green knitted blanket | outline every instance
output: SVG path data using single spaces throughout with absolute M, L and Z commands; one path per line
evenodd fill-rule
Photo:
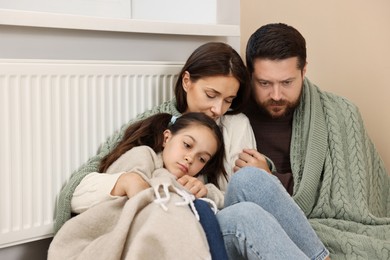
M 293 197 L 309 219 L 311 224 L 325 245 L 330 251 L 332 260 L 343 259 L 390 259 L 390 178 L 386 171 L 383 163 L 373 144 L 366 133 L 360 113 L 355 105 L 343 98 L 320 90 L 305 78 L 304 91 L 301 104 L 294 115 L 293 132 L 291 147 L 291 155 L 292 169 L 295 183 Z
M 97 154 L 89 159 L 87 162 L 74 172 L 72 174 L 69 180 L 60 192 L 56 207 L 56 211 L 54 225 L 54 235 L 59 230 L 66 221 L 70 219 L 71 215 L 71 199 L 76 188 L 83 178 L 91 172 L 97 172 L 100 165 L 100 161 L 110 152 L 112 151 L 117 144 L 122 138 L 127 127 L 137 121 L 158 113 L 169 113 L 176 116 L 181 116 L 180 112 L 177 111 L 175 98 L 173 100 L 165 102 L 159 106 L 156 107 L 139 115 L 122 126 L 121 129 L 108 138 L 104 144 L 100 148 Z

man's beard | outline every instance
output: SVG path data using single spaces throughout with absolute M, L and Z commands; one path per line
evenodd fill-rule
M 264 112 L 263 113 L 274 119 L 282 118 L 294 112 L 300 101 L 300 95 L 299 97 L 296 101 L 292 102 L 291 102 L 284 100 L 274 101 L 276 100 L 268 100 L 259 104 L 260 109 Z M 269 107 L 274 105 L 281 106 L 280 108 L 275 108 L 278 110 L 272 109 Z M 280 110 L 284 110 L 283 113 L 279 113 Z

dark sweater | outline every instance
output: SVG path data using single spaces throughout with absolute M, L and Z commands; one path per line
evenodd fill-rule
M 274 173 L 280 180 L 291 196 L 293 192 L 293 181 L 290 160 L 290 149 L 292 126 L 293 113 L 291 113 L 282 118 L 274 119 L 267 115 L 263 110 L 258 107 L 256 103 L 252 100 L 247 107 L 244 113 L 249 119 L 255 135 L 257 146 L 257 150 L 261 153 L 269 157 L 274 163 L 276 167 L 277 173 Z

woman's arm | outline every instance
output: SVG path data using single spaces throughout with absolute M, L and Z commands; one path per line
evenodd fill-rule
M 223 121 L 224 137 L 226 151 L 227 167 L 228 176 L 230 176 L 241 167 L 252 166 L 266 170 L 267 172 L 271 172 L 274 168 L 273 162 L 263 154 L 256 150 L 256 142 L 254 134 L 248 118 L 243 114 L 236 115 L 225 116 Z
M 256 149 L 256 142 L 252 128 L 248 119 L 244 114 L 239 114 L 235 115 L 229 115 L 225 116 L 221 119 L 221 123 L 223 127 L 223 133 L 225 145 L 226 158 L 225 165 L 226 170 L 229 178 L 234 173 L 235 161 L 239 158 L 239 154 L 245 149 Z

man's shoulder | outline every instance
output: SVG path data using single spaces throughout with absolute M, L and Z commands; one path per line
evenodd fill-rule
M 347 98 L 345 97 L 332 92 L 327 91 L 320 88 L 314 84 L 307 78 L 305 78 L 304 83 L 305 81 L 305 85 L 306 85 L 313 90 L 316 89 L 316 90 L 319 94 L 323 103 L 325 102 L 329 102 L 335 104 L 335 105 L 340 104 L 346 105 L 355 106 L 353 102 Z
M 352 102 L 352 101 L 345 97 L 334 93 L 325 91 L 321 91 L 321 100 L 322 106 L 326 114 L 331 115 L 331 114 L 336 115 L 340 118 L 345 118 L 349 117 L 353 114 L 356 116 L 360 117 L 360 111 L 357 105 Z
M 305 84 L 313 93 L 317 93 L 319 97 L 319 102 L 316 101 L 315 103 L 318 107 L 319 104 L 325 112 L 325 113 L 330 114 L 338 115 L 340 117 L 344 117 L 350 115 L 351 113 L 356 115 L 360 114 L 359 109 L 356 104 L 355 104 L 349 99 L 345 97 L 335 93 L 320 89 L 319 87 L 309 81 L 309 79 L 305 78 Z
M 325 102 L 330 102 L 334 104 L 332 105 L 338 105 L 345 106 L 345 105 L 349 106 L 356 107 L 356 106 L 352 101 L 345 97 L 331 92 L 325 91 L 321 91 L 321 99 Z

